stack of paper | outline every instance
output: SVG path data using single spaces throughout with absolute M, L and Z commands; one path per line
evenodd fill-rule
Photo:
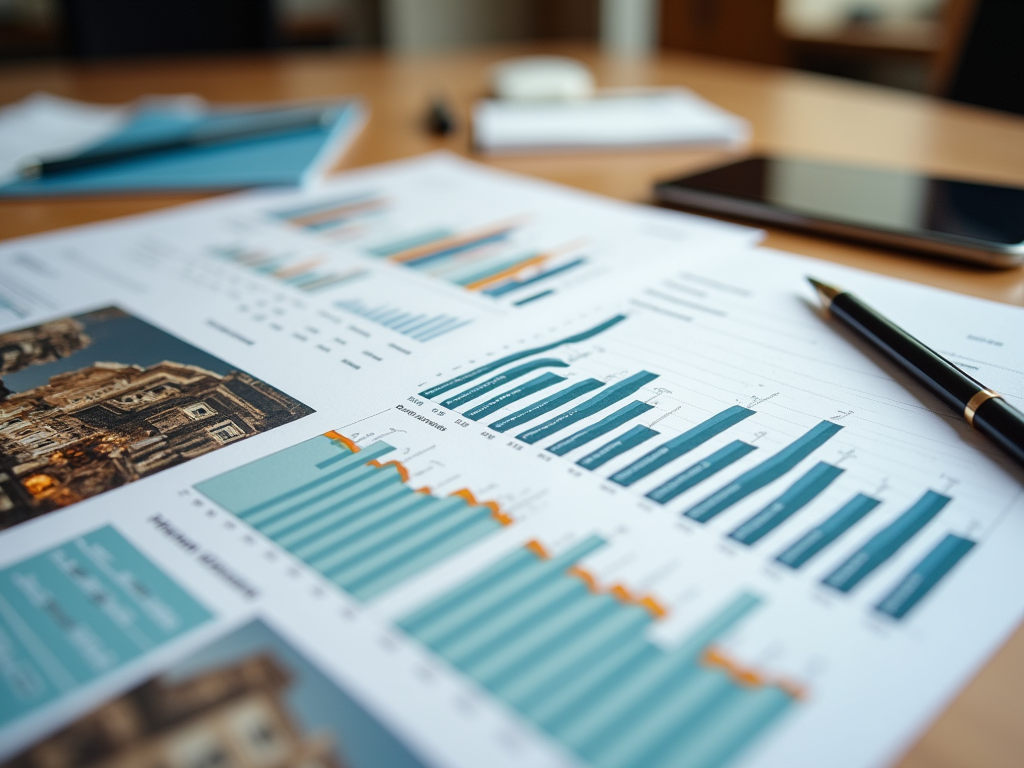
M 736 145 L 746 141 L 751 130 L 747 121 L 720 108 L 683 88 L 635 90 L 605 90 L 593 99 L 560 101 L 482 100 L 474 108 L 474 143 L 483 152 L 507 152 L 533 150 L 558 150 L 713 144 Z
M 758 231 L 617 201 L 435 155 L 349 172 L 317 192 L 266 190 L 0 244 L 0 763 L 27 768 L 70 764 L 86 752 L 93 765 L 211 765 L 242 754 L 233 764 L 417 768 L 872 768 L 889 765 L 1016 626 L 1024 609 L 1024 498 L 1019 473 L 1000 452 L 919 386 L 900 378 L 812 310 L 808 273 L 849 288 L 1018 405 L 1024 402 L 1024 311 L 758 247 Z

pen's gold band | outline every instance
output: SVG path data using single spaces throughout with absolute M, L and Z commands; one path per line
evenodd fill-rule
M 969 425 L 973 427 L 975 414 L 980 406 L 985 402 L 993 398 L 1001 398 L 1000 394 L 992 390 L 986 388 L 979 391 L 968 401 L 964 408 L 964 417 Z

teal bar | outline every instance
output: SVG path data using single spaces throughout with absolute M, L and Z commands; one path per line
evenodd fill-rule
M 585 418 L 594 415 L 633 394 L 644 386 L 657 378 L 657 374 L 642 371 L 603 390 L 596 396 L 556 416 L 544 423 L 531 428 L 518 435 L 517 439 L 533 444 L 572 425 Z
M 755 446 L 737 440 L 716 451 L 706 458 L 690 466 L 647 494 L 648 498 L 660 504 L 666 504 L 693 487 L 734 463 L 744 456 L 755 450 Z
M 534 355 L 543 353 L 564 345 L 579 343 L 590 339 L 602 333 L 626 319 L 626 315 L 616 315 L 608 320 L 582 332 L 548 344 L 514 353 L 460 375 L 454 378 L 429 388 L 419 393 L 423 397 L 430 399 L 494 371 L 508 364 Z
M 342 476 L 339 482 L 321 488 L 316 494 L 279 508 L 267 508 L 249 518 L 241 518 L 251 525 L 264 532 L 270 527 L 272 533 L 288 525 L 293 520 L 297 523 L 316 515 L 324 508 L 336 502 L 338 497 L 343 496 L 344 490 L 377 474 L 374 467 L 354 463 Z
M 396 482 L 399 474 L 393 469 L 389 472 L 382 472 L 374 466 L 363 466 L 349 476 L 349 481 L 339 488 L 334 488 L 332 493 L 322 495 L 308 505 L 297 505 L 289 508 L 288 514 L 276 517 L 273 522 L 256 527 L 265 535 L 279 541 L 285 532 L 297 528 L 311 519 L 339 508 L 349 503 L 357 496 L 377 489 L 378 485 Z
M 692 669 L 700 653 L 715 639 L 751 612 L 761 602 L 751 595 L 743 594 L 692 634 L 669 654 L 658 652 L 649 658 L 637 669 L 627 670 L 628 674 L 612 678 L 613 685 L 602 691 L 577 712 L 575 717 L 561 727 L 559 737 L 567 746 L 588 756 L 599 750 L 605 739 L 610 739 L 617 724 L 626 720 L 630 714 L 642 710 L 648 697 L 655 696 L 665 686 L 671 687 L 678 679 Z
M 353 493 L 347 498 L 343 497 L 335 504 L 325 509 L 299 527 L 290 529 L 287 533 L 274 537 L 278 544 L 290 550 L 301 559 L 306 559 L 305 553 L 312 547 L 317 547 L 317 541 L 351 520 L 373 509 L 374 505 L 389 502 L 398 496 L 406 495 L 411 492 L 402 482 L 397 471 L 377 470 L 377 477 L 368 480 L 362 487 L 354 486 L 350 489 Z M 312 537 L 316 537 L 315 541 L 308 541 Z
M 629 676 L 633 670 L 642 668 L 649 659 L 658 655 L 659 651 L 649 644 L 644 637 L 627 636 L 621 645 L 610 649 L 590 666 L 580 671 L 577 676 L 566 681 L 561 689 L 554 691 L 548 699 L 538 702 L 533 706 L 532 715 L 536 723 L 555 738 L 587 707 L 597 699 L 615 691 L 615 682 Z
M 682 681 L 666 691 L 659 702 L 646 704 L 643 711 L 636 713 L 629 724 L 616 730 L 611 741 L 593 758 L 594 768 L 628 768 L 650 765 L 669 742 L 686 733 L 685 739 L 692 738 L 707 725 L 708 715 L 725 699 L 736 692 L 736 687 L 722 671 L 703 668 L 694 665 Z
M 564 376 L 559 376 L 550 372 L 547 372 L 517 387 L 508 390 L 466 411 L 462 415 L 471 420 L 476 421 L 528 396 L 566 380 Z
M 524 662 L 528 664 L 541 656 L 545 647 L 575 631 L 584 631 L 588 623 L 595 621 L 614 599 L 608 596 L 596 596 L 588 592 L 585 586 L 581 584 L 582 588 L 572 600 L 552 611 L 538 623 L 516 637 L 514 641 L 497 647 L 494 652 L 475 664 L 467 665 L 464 671 L 487 687 L 498 684 L 517 671 Z
M 605 444 L 596 450 L 580 459 L 576 464 L 591 471 L 597 468 L 620 455 L 657 436 L 659 432 L 642 425 L 636 425 L 620 436 Z
M 388 531 L 389 535 L 375 537 L 355 551 L 346 547 L 341 547 L 325 559 L 320 559 L 318 563 L 329 577 L 336 580 L 341 579 L 347 574 L 346 582 L 352 582 L 356 577 L 351 574 L 357 568 L 361 573 L 374 566 L 367 566 L 368 562 L 379 561 L 412 540 L 421 538 L 424 531 L 430 531 L 435 525 L 442 524 L 469 511 L 467 503 L 461 497 L 450 497 L 442 499 L 432 499 L 430 504 L 417 508 L 420 514 L 403 519 L 405 523 L 400 529 Z
M 749 547 L 771 532 L 814 499 L 842 474 L 844 470 L 820 461 L 777 498 L 730 533 L 729 537 Z
M 799 438 L 777 453 L 685 512 L 686 516 L 699 522 L 707 522 L 719 514 L 761 488 L 783 476 L 843 428 L 829 421 L 822 421 Z
M 638 481 L 706 442 L 730 427 L 754 414 L 752 410 L 738 406 L 733 406 L 717 414 L 651 451 L 633 463 L 612 475 L 610 479 L 617 484 L 628 487 Z
M 359 501 L 319 518 L 301 530 L 282 538 L 279 543 L 289 548 L 295 556 L 307 562 L 316 555 L 344 540 L 350 541 L 353 527 L 382 508 L 392 508 L 396 505 L 411 505 L 423 499 L 423 495 L 414 493 L 397 478 L 391 483 L 386 485 L 376 492 L 364 497 Z M 293 544 L 308 538 L 314 533 L 316 537 L 299 547 L 292 548 Z
M 311 552 L 309 563 L 314 569 L 325 572 L 343 563 L 352 562 L 367 552 L 393 539 L 400 538 L 407 530 L 419 526 L 432 515 L 443 514 L 444 504 L 443 500 L 410 491 L 408 497 L 400 497 L 394 502 L 382 507 L 383 514 L 376 524 L 360 527 L 361 519 L 327 537 L 326 545 L 315 552 Z M 330 551 L 313 558 L 325 549 Z
M 458 407 L 503 385 L 541 368 L 563 368 L 568 367 L 568 363 L 555 358 L 540 358 L 517 366 L 484 381 L 458 394 L 443 401 L 440 405 L 452 409 Z
M 765 729 L 779 719 L 794 703 L 792 697 L 781 689 L 771 686 L 754 689 L 733 688 L 719 703 L 699 727 L 680 734 L 663 753 L 646 765 L 650 768 L 723 768 L 731 763 L 740 753 L 749 748 Z
M 447 606 L 428 624 L 415 630 L 414 634 L 424 643 L 431 646 L 444 642 L 471 624 L 503 611 L 507 600 L 520 593 L 531 591 L 544 580 L 552 576 L 563 578 L 562 572 L 584 556 L 604 545 L 604 540 L 597 537 L 589 537 L 562 554 L 549 560 L 540 560 L 533 554 L 529 555 L 530 559 L 493 582 L 487 578 L 482 578 L 472 590 L 462 595 L 455 604 Z M 500 563 L 493 567 L 497 571 L 504 571 L 504 564 Z
M 640 416 L 654 407 L 641 401 L 634 401 L 601 420 L 548 447 L 547 450 L 553 454 L 561 456 L 587 444 L 631 420 Z
M 942 541 L 917 564 L 911 570 L 888 595 L 877 604 L 876 610 L 898 620 L 903 619 L 975 545 L 974 541 L 947 533 Z
M 445 595 L 418 609 L 397 623 L 410 634 L 415 634 L 447 616 L 449 610 L 469 599 L 484 593 L 497 583 L 525 570 L 536 563 L 536 555 L 524 548 L 519 548 Z
M 476 509 L 457 510 L 457 511 L 432 529 L 401 543 L 392 550 L 366 562 L 363 567 L 352 569 L 352 576 L 347 576 L 343 573 L 335 578 L 354 594 L 364 599 L 373 596 L 405 575 L 416 572 L 437 560 L 437 551 L 443 551 L 453 540 L 461 546 L 494 532 L 500 526 L 484 510 Z
M 488 516 L 481 514 L 457 531 L 449 533 L 439 540 L 423 544 L 417 553 L 410 554 L 400 562 L 391 564 L 386 568 L 381 570 L 374 578 L 366 580 L 358 586 L 351 587 L 353 594 L 363 600 L 370 600 L 410 576 L 428 568 L 453 553 L 495 532 L 501 525 Z
M 486 621 L 480 621 L 445 643 L 434 643 L 434 650 L 452 663 L 459 666 L 477 661 L 497 647 L 515 637 L 531 624 L 537 624 L 541 614 L 586 591 L 586 587 L 579 579 L 557 578 L 543 583 L 505 610 Z
M 877 500 L 862 494 L 858 494 L 821 524 L 815 527 L 791 545 L 776 558 L 777 562 L 795 569 L 799 568 L 843 534 L 881 503 Z
M 434 229 L 412 236 L 366 249 L 368 253 L 380 257 L 387 257 L 412 248 L 417 247 L 440 240 L 453 234 L 453 230 L 447 229 Z
M 913 505 L 894 522 L 877 534 L 832 573 L 824 579 L 822 583 L 844 593 L 850 591 L 866 577 L 907 543 L 950 502 L 950 498 L 929 490 Z
M 319 436 L 197 484 L 195 489 L 228 511 L 245 519 L 265 509 L 291 500 L 337 478 L 351 467 L 360 465 L 393 449 L 385 443 L 376 443 L 355 455 L 339 442 L 323 436 Z M 325 473 L 321 470 L 337 464 L 338 474 Z M 366 458 L 354 459 L 364 454 Z
M 567 686 L 615 650 L 628 642 L 642 641 L 645 631 L 651 622 L 651 615 L 642 608 L 632 605 L 623 605 L 599 624 L 547 654 L 529 669 L 495 692 L 504 700 L 530 718 L 536 720 L 538 710 L 543 702 L 548 702 Z
M 543 415 L 564 405 L 589 392 L 605 386 L 600 380 L 591 378 L 576 383 L 554 394 L 509 415 L 489 424 L 489 428 L 499 432 L 505 432 Z

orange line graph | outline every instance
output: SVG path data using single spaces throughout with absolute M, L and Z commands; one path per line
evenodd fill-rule
M 511 229 L 523 221 L 522 217 L 494 225 L 479 228 L 465 233 L 448 236 L 432 242 L 412 247 L 389 256 L 387 260 L 399 263 L 413 261 L 437 251 L 445 250 L 463 245 L 479 239 L 483 239 Z
M 370 210 L 383 206 L 386 202 L 382 199 L 371 199 L 337 206 L 326 210 L 297 216 L 290 219 L 292 223 L 301 226 L 315 225 L 343 215 L 355 213 L 365 210 Z
M 573 565 L 566 572 L 584 581 L 590 591 L 596 594 L 607 593 L 624 603 L 638 606 L 643 608 L 649 612 L 655 620 L 659 620 L 668 615 L 667 609 L 651 595 L 640 596 L 631 593 L 629 589 L 620 583 L 605 589 L 601 588 L 595 576 L 591 573 L 578 565 Z
M 510 525 L 515 521 L 512 517 L 502 511 L 497 502 L 491 501 L 480 501 L 476 499 L 474 495 L 467 487 L 453 492 L 450 496 L 457 496 L 463 498 L 472 506 L 481 506 L 489 509 L 493 518 L 503 525 Z
M 743 665 L 731 658 L 720 649 L 711 646 L 702 654 L 701 661 L 705 666 L 719 668 L 726 672 L 737 683 L 746 687 L 762 687 L 772 685 L 782 690 L 797 700 L 806 698 L 806 692 L 803 687 L 784 679 L 769 679 L 762 673 L 750 667 Z
M 333 430 L 325 432 L 323 436 L 341 443 L 353 453 L 358 453 L 361 449 L 353 441 L 337 432 Z
M 314 258 L 301 262 L 298 264 L 280 269 L 272 273 L 272 276 L 278 279 L 287 279 L 303 273 L 323 263 L 323 260 Z
M 537 266 L 553 258 L 582 248 L 587 242 L 585 238 L 579 238 L 525 260 L 502 271 L 464 286 L 468 290 L 474 291 L 483 289 L 503 280 L 516 276 L 532 267 Z
M 383 470 L 388 467 L 394 467 L 397 471 L 403 483 L 409 481 L 409 471 L 400 461 L 390 461 L 383 463 L 375 459 L 367 463 L 369 466 L 373 466 Z

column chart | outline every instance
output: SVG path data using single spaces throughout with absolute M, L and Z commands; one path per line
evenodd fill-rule
M 394 451 L 394 447 L 380 440 L 362 448 L 336 432 L 328 433 L 196 485 L 196 490 L 229 511 L 359 600 L 368 600 L 513 522 L 494 502 L 478 501 L 467 488 L 444 496 L 433 495 L 428 487 L 411 488 L 407 470 L 399 461 L 380 462 Z
M 441 657 L 526 718 L 560 744 L 596 768 L 661 767 L 714 768 L 725 765 L 794 707 L 800 695 L 800 687 L 736 665 L 713 648 L 716 639 L 744 620 L 760 603 L 758 598 L 741 592 L 670 650 L 649 642 L 645 632 L 668 613 L 654 596 L 635 597 L 621 589 L 601 590 L 579 560 L 606 545 L 600 537 L 591 537 L 554 556 L 536 540 L 401 620 L 399 625 Z
M 854 472 L 857 435 L 850 432 L 842 409 L 832 418 L 794 420 L 791 413 L 807 406 L 796 400 L 783 403 L 779 393 L 727 406 L 705 371 L 699 389 L 689 384 L 674 358 L 663 358 L 664 369 L 644 359 L 645 368 L 627 368 L 638 355 L 635 313 L 621 313 L 574 334 L 507 354 L 420 390 L 417 394 L 453 411 L 464 420 L 482 423 L 491 434 L 506 435 L 521 446 L 535 446 L 550 458 L 555 456 L 607 486 L 635 492 L 637 500 L 655 504 L 793 572 L 816 571 L 812 581 L 847 595 L 921 534 L 953 497 L 908 484 L 899 498 L 925 493 L 918 503 L 895 519 L 902 503 L 874 490 L 882 476 L 868 486 L 863 473 Z M 892 619 L 901 620 L 967 552 L 974 541 L 951 530 L 948 535 L 967 544 L 949 544 L 921 562 L 875 609 Z M 888 520 L 892 523 L 851 553 L 862 520 Z M 666 393 L 697 390 L 689 398 L 667 397 Z M 695 398 L 704 402 L 699 410 L 689 404 Z

